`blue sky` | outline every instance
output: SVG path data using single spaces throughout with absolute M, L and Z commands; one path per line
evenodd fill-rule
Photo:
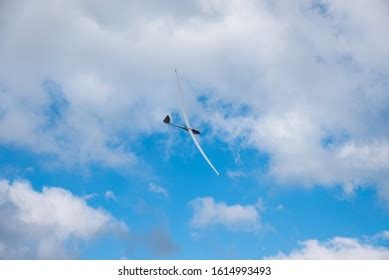
M 0 6 L 0 61 L 4 61 L 0 72 L 0 258 L 163 259 L 256 259 L 260 258 L 389 259 L 389 131 L 387 126 L 389 102 L 388 65 L 389 51 L 386 33 L 388 5 L 383 1 L 356 1 L 353 6 L 337 1 L 282 1 L 275 3 L 264 1 L 195 1 L 185 4 L 172 0 L 162 7 L 157 1 L 111 1 L 109 8 L 104 1 L 40 1 L 35 3 L 4 1 Z M 184 92 L 184 101 L 192 125 L 201 132 L 200 143 L 222 176 L 217 177 L 204 160 L 187 133 L 162 123 L 165 114 L 171 114 L 174 123 L 182 124 L 174 71 L 178 67 Z

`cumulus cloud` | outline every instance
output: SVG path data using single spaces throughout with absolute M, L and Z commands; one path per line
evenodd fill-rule
M 73 258 L 78 242 L 92 239 L 109 230 L 116 232 L 126 232 L 127 228 L 124 224 L 116 220 L 108 213 L 101 209 L 96 209 L 88 206 L 82 198 L 75 196 L 67 190 L 56 187 L 44 187 L 42 192 L 35 191 L 28 181 L 16 181 L 12 183 L 1 179 L 0 184 L 0 259 L 37 258 Z
M 196 112 L 193 122 L 211 124 L 212 135 L 228 143 L 257 149 L 270 155 L 269 175 L 282 184 L 305 186 L 322 185 L 330 186 L 341 185 L 350 193 L 361 185 L 375 185 L 383 197 L 389 197 L 387 149 L 389 145 L 388 108 L 389 45 L 387 33 L 389 4 L 383 0 L 345 2 L 332 0 L 267 1 L 199 0 L 184 4 L 180 1 L 171 0 L 161 6 L 159 1 L 111 1 L 108 9 L 104 1 L 5 1 L 0 3 L 0 59 L 6 67 L 0 68 L 0 144 L 24 146 L 37 153 L 55 155 L 64 162 L 86 164 L 92 162 L 115 167 L 137 163 L 137 152 L 134 143 L 138 137 L 161 131 L 160 119 L 167 112 L 176 110 L 177 106 L 171 97 L 176 89 L 172 70 L 176 67 L 182 69 L 183 85 L 191 110 Z
M 193 216 L 190 222 L 191 227 L 195 229 L 201 229 L 217 225 L 226 226 L 229 230 L 238 231 L 255 231 L 261 228 L 260 214 L 257 207 L 254 205 L 242 205 L 238 204 L 234 205 L 228 205 L 224 202 L 215 202 L 212 197 L 204 197 L 200 198 L 197 198 L 191 201 L 189 205 L 193 210 Z
M 327 241 L 323 242 L 316 240 L 308 240 L 301 242 L 301 248 L 294 250 L 287 254 L 283 253 L 279 253 L 275 256 L 270 258 L 277 259 L 325 259 L 332 260 L 337 259 L 344 260 L 351 259 L 355 260 L 362 259 L 370 259 L 374 260 L 381 259 L 389 259 L 389 247 L 375 246 L 357 239 L 342 237 L 335 237 Z

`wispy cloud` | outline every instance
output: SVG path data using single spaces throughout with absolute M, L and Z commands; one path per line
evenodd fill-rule
M 96 198 L 98 195 L 97 193 L 88 193 L 90 194 L 86 194 L 81 197 L 86 201 L 92 200 Z
M 275 208 L 276 211 L 280 211 L 280 212 L 285 210 L 285 208 L 283 204 L 278 204 Z
M 228 170 L 226 173 L 226 174 L 229 178 L 237 180 L 235 179 L 237 179 L 246 177 L 247 175 L 246 173 L 240 170 Z
M 160 194 L 166 197 L 170 196 L 169 195 L 168 191 L 166 190 L 168 189 L 163 188 L 163 187 L 151 182 L 150 184 L 149 182 L 149 185 L 148 190 L 153 193 Z
M 104 198 L 108 200 L 112 200 L 116 201 L 118 199 L 116 195 L 115 195 L 113 191 L 109 190 L 107 191 L 106 191 L 104 195 L 106 197 Z

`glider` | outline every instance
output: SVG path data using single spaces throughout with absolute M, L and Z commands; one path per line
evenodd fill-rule
M 177 70 L 175 70 L 176 77 L 177 81 L 177 87 L 178 85 L 180 103 L 181 107 L 181 111 L 185 124 L 184 126 L 177 125 L 170 122 L 171 120 L 169 115 L 166 116 L 163 121 L 165 123 L 175 127 L 180 128 L 188 132 L 195 144 L 197 148 L 209 165 L 219 177 L 221 175 L 220 174 L 209 159 L 201 147 L 199 143 L 194 135 L 199 135 L 200 133 L 198 130 L 191 128 L 188 118 L 185 111 L 183 103 L 181 86 L 180 85 Z

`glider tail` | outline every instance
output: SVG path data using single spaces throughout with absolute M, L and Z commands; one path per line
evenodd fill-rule
M 164 118 L 163 122 L 167 124 L 170 124 L 170 116 L 168 115 Z

